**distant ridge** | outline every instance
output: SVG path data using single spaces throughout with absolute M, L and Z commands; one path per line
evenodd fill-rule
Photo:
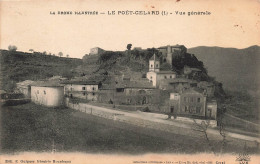
M 216 79 L 224 84 L 224 88 L 227 88 L 233 90 L 245 90 L 258 91 L 259 94 L 259 90 L 260 80 L 260 46 L 254 45 L 247 48 L 241 49 L 233 48 L 213 47 L 201 46 L 188 49 L 188 52 L 196 55 L 197 58 L 203 62 L 205 66 L 208 70 L 209 74 L 217 78 Z

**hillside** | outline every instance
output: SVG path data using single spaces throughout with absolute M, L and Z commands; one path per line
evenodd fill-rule
M 202 61 L 207 69 L 209 74 L 217 78 L 215 80 L 222 82 L 224 88 L 235 91 L 236 90 L 245 90 L 258 91 L 258 95 L 260 93 L 258 87 L 260 84 L 260 69 L 259 65 L 260 61 L 260 46 L 253 46 L 243 49 L 228 48 L 214 47 L 206 47 L 200 46 L 202 47 L 197 47 L 188 49 L 188 52 L 196 55 L 197 58 Z
M 5 89 L 10 90 L 14 87 L 16 82 L 26 80 L 34 80 L 48 78 L 56 75 L 60 75 L 69 77 L 73 75 L 77 75 L 77 72 L 73 71 L 75 67 L 82 64 L 82 60 L 80 59 L 67 58 L 63 58 L 55 56 L 44 55 L 40 53 L 36 53 L 34 54 L 15 51 L 0 50 L 0 63 L 1 61 L 0 73 L 1 89 Z

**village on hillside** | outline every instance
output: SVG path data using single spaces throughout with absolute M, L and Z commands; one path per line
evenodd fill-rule
M 138 47 L 131 49 L 132 44 L 127 44 L 127 51 L 107 51 L 98 47 L 92 48 L 89 53 L 84 56 L 82 60 L 59 56 L 48 55 L 44 53 L 34 52 L 29 53 L 3 50 L 1 56 L 5 65 L 1 68 L 3 73 L 10 73 L 1 76 L 3 83 L 1 87 L 6 90 L 1 90 L 1 103 L 7 116 L 5 122 L 5 131 L 13 130 L 14 134 L 19 133 L 15 128 L 23 129 L 22 136 L 28 136 L 33 140 L 32 144 L 38 143 L 40 137 L 46 135 L 50 136 L 42 138 L 41 150 L 62 151 L 73 150 L 96 150 L 110 149 L 111 143 L 115 143 L 112 149 L 121 151 L 119 144 L 128 152 L 133 152 L 131 145 L 136 143 L 136 147 L 141 147 L 146 150 L 141 149 L 137 151 L 157 151 L 157 146 L 151 148 L 150 142 L 158 142 L 158 136 L 164 141 L 174 140 L 174 145 L 165 146 L 172 151 L 184 149 L 180 152 L 193 152 L 208 151 L 217 152 L 239 150 L 235 147 L 242 147 L 246 144 L 240 141 L 245 140 L 252 152 L 258 151 L 260 141 L 255 136 L 259 128 L 258 124 L 234 116 L 228 113 L 223 100 L 228 99 L 221 84 L 209 75 L 202 62 L 197 59 L 195 55 L 187 52 L 187 48 L 183 45 L 170 45 L 145 49 Z M 7 151 L 17 150 L 12 142 L 25 146 L 26 138 L 16 138 L 16 134 L 5 138 Z M 192 144 L 186 140 L 199 141 L 208 143 L 201 148 L 199 142 Z M 133 131 L 135 135 L 131 139 L 131 143 L 127 144 L 128 137 Z M 164 149 L 165 145 L 160 143 L 160 152 Z M 86 147 L 78 142 L 89 142 Z M 138 128 L 140 130 L 121 130 L 126 129 Z M 147 140 L 146 136 L 149 136 L 149 143 L 143 142 Z M 177 141 L 175 137 L 185 138 Z M 18 118 L 19 122 L 9 118 Z M 165 133 L 160 136 L 156 133 Z M 195 146 L 190 150 L 190 145 Z M 142 143 L 138 143 L 139 138 Z M 232 140 L 232 144 L 227 143 Z
M 94 103 L 113 104 L 113 107 L 126 108 L 130 110 L 138 110 L 166 114 L 171 118 L 186 117 L 192 119 L 211 120 L 216 122 L 218 113 L 218 107 L 216 99 L 214 95 L 215 90 L 215 86 L 212 82 L 202 81 L 198 81 L 193 78 L 202 75 L 202 70 L 190 67 L 185 65 L 181 72 L 174 71 L 172 64 L 173 56 L 181 56 L 188 51 L 184 45 L 178 45 L 170 46 L 170 45 L 157 48 L 162 57 L 161 60 L 155 52 L 149 60 L 149 70 L 147 70 L 146 76 L 139 77 L 127 74 L 120 75 L 108 81 L 99 80 L 105 77 L 96 76 L 92 77 L 88 76 L 75 77 L 72 79 L 68 79 L 60 76 L 56 76 L 40 81 L 25 80 L 17 83 L 17 90 L 22 93 L 33 102 L 44 106 L 53 107 L 61 106 L 65 105 L 69 102 Z M 106 51 L 98 47 L 91 49 L 89 55 L 98 55 Z M 171 67 L 165 70 L 161 70 L 161 65 L 164 63 L 168 63 Z M 133 50 L 142 51 L 142 49 L 137 47 Z

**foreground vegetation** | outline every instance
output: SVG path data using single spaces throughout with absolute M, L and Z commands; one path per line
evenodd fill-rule
M 33 54 L 16 51 L 0 50 L 0 78 L 1 84 L 0 88 L 4 89 L 11 92 L 14 88 L 16 83 L 20 81 L 29 80 L 37 80 L 59 75 L 66 77 L 71 77 L 72 75 L 76 76 L 78 74 L 72 70 L 83 62 L 79 59 L 67 58 L 63 58 L 55 56 L 40 54 L 42 53 L 35 53 Z
M 2 107 L 1 112 L 2 117 L 1 128 L 1 148 L 2 148 L 1 152 L 10 153 L 25 151 L 50 152 L 54 146 L 58 152 L 63 151 L 68 151 L 70 152 L 77 151 L 93 153 L 126 153 L 137 154 L 150 152 L 163 153 L 192 153 L 209 151 L 208 144 L 204 144 L 206 139 L 169 133 L 157 130 L 138 127 L 115 121 L 84 114 L 65 108 L 49 108 L 36 105 L 32 103 L 22 105 L 9 107 Z M 226 148 L 228 152 L 239 151 L 233 144 Z M 254 152 L 254 149 L 250 149 L 249 152 Z

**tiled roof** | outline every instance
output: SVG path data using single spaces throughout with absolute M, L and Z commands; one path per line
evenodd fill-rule
M 159 59 L 155 53 L 153 55 L 149 60 L 159 60 Z
M 110 90 L 118 88 L 140 88 L 149 89 L 153 89 L 156 87 L 152 86 L 152 82 L 151 84 L 148 79 L 146 81 L 142 80 L 138 81 L 120 81 L 116 83 L 103 84 L 100 89 L 101 90 Z
M 17 85 L 22 85 L 27 86 L 31 85 L 34 81 L 30 80 L 27 80 L 17 83 Z
M 32 86 L 47 87 L 61 87 L 65 85 L 59 83 L 61 82 L 57 80 L 45 80 L 43 81 L 35 81 L 30 85 Z
M 176 44 L 178 45 L 171 45 L 170 47 L 178 48 L 185 47 L 184 45 L 180 45 Z M 169 46 L 162 46 L 157 49 L 164 49 L 168 47 Z
M 141 88 L 152 89 L 156 88 L 152 85 L 153 84 L 148 81 L 150 80 L 145 81 L 141 80 L 143 81 L 132 81 L 124 82 L 125 89 L 126 88 Z
M 70 84 L 85 85 L 97 85 L 101 83 L 97 81 L 90 81 L 86 80 L 80 81 L 75 81 L 72 80 L 68 81 L 60 82 L 63 84 Z
M 193 71 L 197 71 L 200 72 L 201 70 L 197 68 L 189 68 Z
M 202 81 L 197 84 L 200 86 L 205 87 L 210 86 L 214 86 L 214 84 L 210 82 L 204 81 Z
M 205 90 L 195 87 L 194 88 L 190 88 L 183 91 L 183 93 L 203 93 L 204 91 Z
M 157 72 L 157 74 L 176 74 L 176 72 L 172 71 L 161 71 Z
M 196 83 L 196 82 L 190 79 L 184 78 L 175 78 L 173 79 L 164 79 L 169 83 Z

